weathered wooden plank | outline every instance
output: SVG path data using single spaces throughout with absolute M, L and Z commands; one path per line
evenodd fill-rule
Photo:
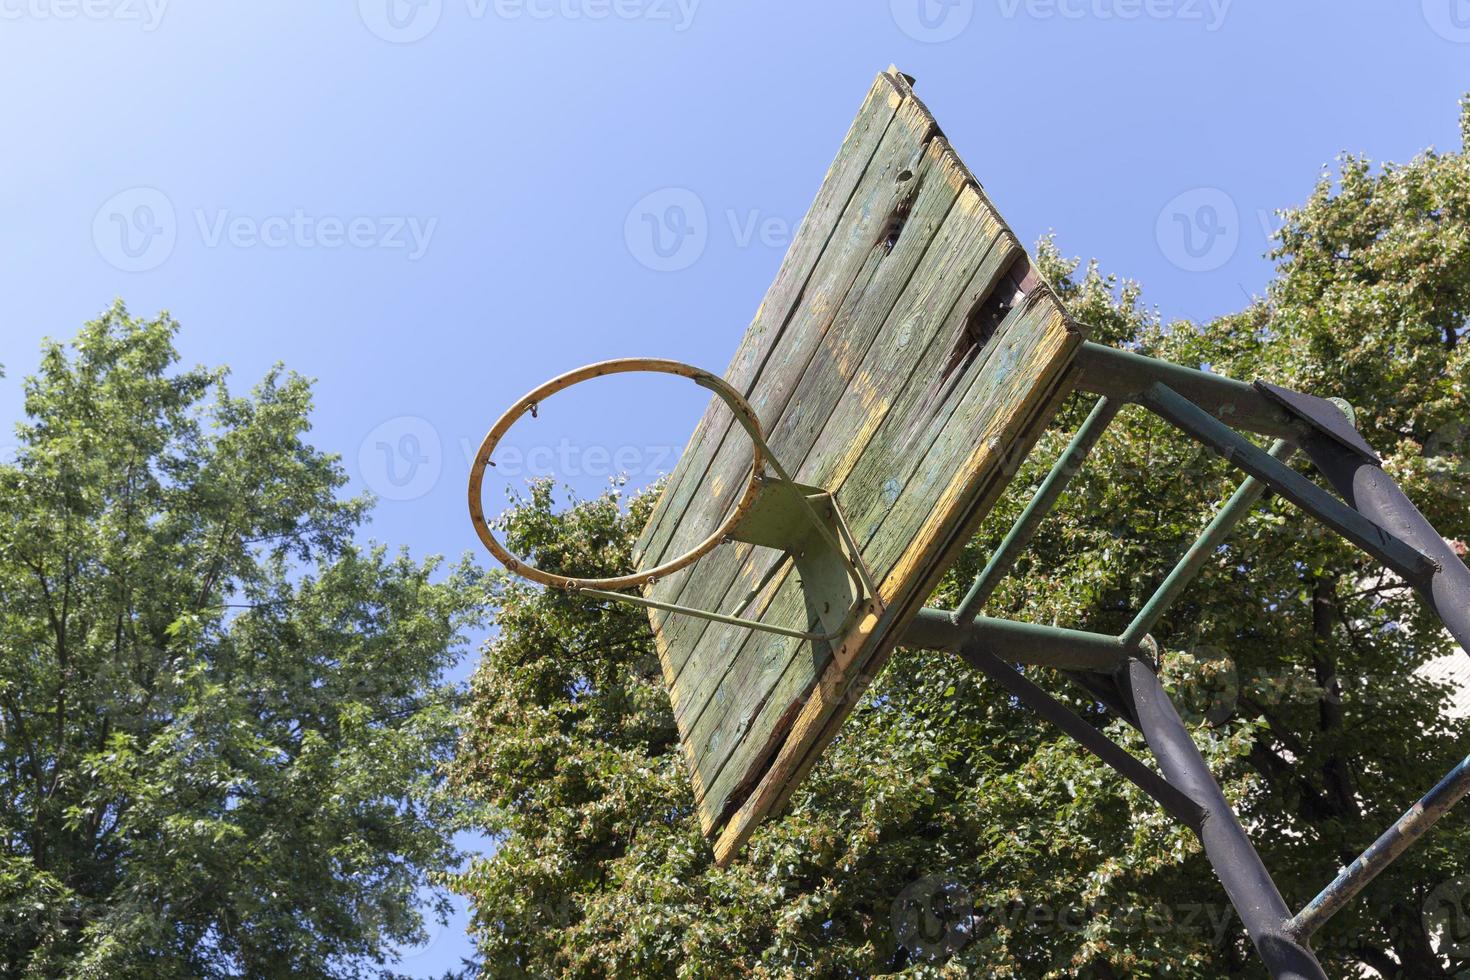
M 823 413 L 821 431 L 797 478 L 834 489 L 848 479 L 864 450 L 892 412 L 906 419 L 927 391 L 927 379 L 911 384 L 918 368 L 938 376 L 972 307 L 955 308 L 977 275 L 982 276 L 984 296 L 1008 263 L 1021 253 L 996 214 L 986 209 L 974 188 L 967 188 L 941 229 L 899 303 L 889 311 L 877 339 L 865 353 L 862 363 L 849 369 L 850 378 L 836 407 Z M 743 732 L 739 722 L 724 726 L 730 711 L 758 702 L 786 667 L 783 661 L 771 662 L 768 657 L 807 656 L 813 681 L 828 652 L 824 649 L 793 649 L 793 644 L 765 644 L 749 634 L 731 631 L 729 635 L 748 645 L 726 658 L 730 670 L 722 674 L 696 673 L 681 685 L 681 702 L 710 712 L 690 732 L 706 780 L 721 761 L 717 747 L 705 744 L 706 737 L 728 741 L 728 733 Z M 792 584 L 784 606 L 761 611 L 777 622 L 798 614 L 799 591 Z M 772 558 L 765 558 L 755 570 L 763 575 Z M 719 704 L 709 705 L 715 691 L 722 695 Z M 861 537 L 867 529 L 855 524 L 852 531 Z
M 781 335 L 781 341 L 770 352 L 748 397 L 754 410 L 768 429 L 778 422 L 835 313 L 857 277 L 872 264 L 886 226 L 910 193 L 913 174 L 936 127 L 912 99 L 903 101 L 842 218 Z M 732 506 L 748 471 L 752 450 L 746 435 L 736 428 L 722 440 L 681 521 L 671 534 L 666 553 L 675 554 L 709 534 Z M 652 584 L 646 593 L 660 600 L 682 602 L 680 595 L 696 568 L 692 565 Z M 650 549 L 643 560 L 647 565 L 664 559 Z M 660 624 L 673 629 L 666 615 L 658 614 Z
M 787 253 L 726 372 L 726 380 L 746 395 L 771 349 L 775 345 L 829 241 L 909 89 L 906 81 L 889 72 L 882 72 L 875 79 Z M 729 426 L 728 410 L 719 399 L 711 399 L 635 546 L 635 554 L 643 568 L 657 563 L 646 558 L 662 554 Z
M 774 455 L 799 480 L 819 481 L 822 475 L 807 465 L 810 452 L 880 330 L 937 238 L 939 230 L 965 182 L 946 143 L 932 140 L 909 182 L 913 185 L 913 201 L 898 239 L 889 246 L 875 239 L 867 261 L 805 364 L 795 368 L 797 381 L 786 410 L 767 434 Z M 770 550 L 742 544 L 710 555 L 687 580 L 678 602 L 700 608 L 730 608 L 760 581 L 780 555 Z M 742 640 L 749 631 L 676 615 L 664 627 L 672 650 L 698 654 L 681 663 L 678 651 L 672 656 L 676 675 L 702 683 L 711 665 L 723 673 L 722 646 L 737 637 Z M 680 698 L 675 717 L 682 717 L 687 685 L 678 683 Z
M 893 603 L 886 612 L 887 623 L 867 623 L 840 649 L 818 687 L 807 697 L 778 754 L 751 793 L 726 823 L 715 846 L 717 863 L 727 865 L 747 842 L 761 817 L 781 810 L 827 746 L 865 687 L 859 678 L 875 676 L 881 671 L 902 633 L 904 624 L 910 621 L 1006 487 L 1013 460 L 1001 459 L 983 471 L 978 483 L 955 498 L 956 511 L 966 497 L 974 498 L 967 512 L 950 522 L 955 525 L 946 544 L 936 544 L 920 585 L 901 606 Z M 1031 390 L 1016 415 L 1024 420 L 1012 446 L 1018 450 L 1032 447 L 1070 388 L 1066 367 L 1082 338 L 1079 332 L 1061 339 L 1053 351 L 1054 362 L 1046 369 L 1055 377 L 1050 388 Z M 977 456 L 992 452 L 984 442 L 976 450 Z M 974 455 L 967 462 L 983 467 L 985 463 Z M 848 659 L 849 648 L 858 651 Z
M 992 362 L 1006 357 L 1028 322 L 1025 308 L 1018 308 L 1003 322 L 992 343 L 978 353 L 968 377 L 947 380 L 935 374 L 919 379 L 922 387 L 949 394 L 938 399 L 930 423 L 917 432 L 901 430 L 913 420 L 895 416 L 895 424 L 859 448 L 859 461 L 835 492 L 855 534 L 864 542 L 863 554 L 879 582 L 881 596 L 887 604 L 912 584 L 913 571 L 901 563 L 904 556 L 918 552 L 912 541 L 933 507 L 961 478 L 961 471 L 936 469 L 926 460 L 955 460 L 953 441 L 963 450 L 965 441 L 977 435 L 976 422 L 1000 407 L 992 401 L 971 394 L 991 373 L 1009 373 L 1004 366 L 998 372 Z M 706 793 L 704 802 L 713 813 L 723 811 L 761 763 L 761 749 L 770 750 L 770 736 L 760 740 L 768 725 L 777 736 L 783 719 L 789 722 L 818 679 L 799 646 L 786 642 L 763 667 L 779 677 L 737 687 L 713 717 L 696 723 L 692 734 Z M 745 719 L 738 711 L 756 714 L 745 725 L 752 736 L 733 746 L 718 773 L 697 739 L 701 733 L 735 725 L 731 718 Z M 770 616 L 781 619 L 776 606 L 800 608 L 800 589 L 793 585 L 776 596 Z
M 723 861 L 741 845 L 760 816 L 786 797 L 846 714 L 856 672 L 878 670 L 894 643 L 895 629 L 915 611 L 970 527 L 990 506 L 1012 470 L 1010 455 L 1033 440 L 1076 340 L 1049 291 L 1033 275 L 1019 281 L 1010 268 L 1024 254 L 973 178 L 946 145 L 907 77 L 891 69 L 875 82 L 727 373 L 764 422 L 774 453 L 799 479 L 834 491 L 880 588 L 857 625 L 835 645 L 795 640 L 676 614 L 649 616 L 706 833 L 724 830 L 716 849 Z M 708 533 L 732 506 L 748 471 L 751 447 L 720 404 L 711 403 L 637 543 L 640 568 L 668 559 Z M 729 544 L 648 588 L 648 595 L 701 608 L 731 610 L 772 567 L 776 551 Z M 745 612 L 787 627 L 815 627 L 797 576 L 784 565 Z
M 1020 363 L 1022 348 L 1037 359 L 1034 369 L 1045 370 L 1059 348 L 1066 346 L 1066 330 L 1055 328 L 1056 308 L 1034 303 L 1015 323 L 986 369 L 977 372 L 951 422 L 940 429 L 890 509 L 881 495 L 850 493 L 843 506 L 857 511 L 857 521 L 867 524 L 866 515 L 878 514 L 877 526 L 862 550 L 880 578 L 880 594 L 890 610 L 874 627 L 881 635 L 891 629 L 885 621 L 901 608 L 925 575 L 925 563 L 937 559 L 931 543 L 944 531 L 937 524 L 964 502 L 971 467 L 955 465 L 960 460 L 1001 473 L 1017 431 L 1017 419 L 1040 388 L 1031 382 L 1037 375 Z M 793 727 L 783 740 L 792 744 L 816 736 L 821 725 L 813 721 L 801 722 L 812 704 L 834 706 L 840 699 L 856 665 L 870 652 L 867 634 L 841 645 L 814 691 L 799 658 L 765 699 L 762 710 L 767 720 L 794 715 Z M 759 762 L 757 738 L 738 744 L 724 769 L 712 778 L 701 760 L 705 780 L 709 785 L 704 802 L 711 811 L 721 812 L 732 802 L 733 791 L 752 780 L 751 765 Z M 902 472 L 902 460 L 889 446 L 873 443 L 878 462 L 874 469 Z M 966 438 L 978 436 L 978 448 L 967 454 Z M 837 491 L 840 502 L 851 482 Z
M 893 638 L 902 637 L 905 625 L 926 602 L 1006 489 L 1016 465 L 1028 455 L 1073 389 L 1071 368 L 1061 368 L 1046 398 L 1037 399 L 1009 458 L 985 477 L 967 514 L 935 556 L 919 587 L 915 589 L 906 609 L 888 608 L 892 621 L 888 642 L 875 645 L 865 661 L 861 652 L 852 668 L 861 674 L 856 680 L 848 677 L 848 695 L 829 712 L 819 738 L 811 741 L 795 768 L 789 759 L 782 769 L 780 759 L 775 759 L 766 777 L 740 812 L 749 816 L 756 795 L 763 789 L 769 815 L 778 814 L 867 688 L 863 679 L 875 679 L 898 644 Z M 799 718 L 793 728 L 792 744 L 800 743 L 802 722 Z M 1076 343 L 1071 343 L 1068 351 L 1076 351 Z M 815 691 L 814 697 L 822 697 L 822 691 Z

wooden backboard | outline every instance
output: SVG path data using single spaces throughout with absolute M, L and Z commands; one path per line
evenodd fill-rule
M 913 81 L 892 68 L 876 79 L 724 377 L 748 398 L 764 425 L 771 448 L 797 481 L 833 491 L 877 584 L 880 602 L 836 643 L 788 638 L 675 613 L 650 613 L 703 825 L 722 863 L 733 858 L 763 816 L 783 805 L 890 653 L 899 635 L 995 500 L 1054 412 L 1068 363 L 1083 338 L 910 86 Z M 751 443 L 717 399 L 699 422 L 638 543 L 639 568 L 650 568 L 709 534 L 731 510 L 751 464 Z M 772 549 L 731 542 L 645 590 L 649 598 L 730 613 L 782 556 Z M 817 629 L 789 563 L 761 591 L 745 614 L 800 631 Z

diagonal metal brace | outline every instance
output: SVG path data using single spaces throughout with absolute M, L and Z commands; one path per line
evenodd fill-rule
M 1440 566 L 1433 559 L 1377 525 L 1285 464 L 1273 458 L 1241 435 L 1165 385 L 1155 384 L 1143 393 L 1141 400 L 1146 407 L 1212 449 L 1228 461 L 1300 507 L 1414 585 L 1420 586 L 1429 581 Z
M 1423 552 L 1436 562 L 1436 569 L 1427 581 L 1412 581 L 1422 599 L 1441 621 L 1466 652 L 1470 652 L 1470 570 L 1446 540 L 1417 509 L 1392 478 L 1377 464 L 1345 448 L 1331 438 L 1315 437 L 1307 439 L 1303 447 L 1318 469 L 1346 500 L 1375 524 Z
M 1304 942 L 1425 833 L 1470 791 L 1470 757 L 1466 757 L 1427 794 L 1404 814 L 1288 923 L 1288 932 Z
M 978 575 L 968 592 L 952 615 L 954 623 L 962 624 L 972 619 L 990 597 L 1035 535 L 1044 519 L 1062 495 L 1124 403 L 1103 395 L 1098 401 L 1068 446 L 1063 452 L 998 548 Z
M 1180 822 L 1198 832 L 1204 818 L 1204 811 L 1197 803 L 1110 739 L 1092 725 L 1020 673 L 975 643 L 966 643 L 956 651 L 959 656 L 994 680 L 1010 693 L 1060 729 L 1101 760 L 1144 791 Z

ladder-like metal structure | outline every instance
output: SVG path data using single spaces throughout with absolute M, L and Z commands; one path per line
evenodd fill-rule
M 1470 791 L 1470 756 L 1461 762 L 1298 913 L 1292 914 L 1156 676 L 1156 646 L 1148 632 L 1267 489 L 1279 494 L 1364 551 L 1411 585 L 1464 649 L 1470 652 L 1470 571 L 1382 468 L 1378 456 L 1356 431 L 1348 405 L 1259 382 L 1252 384 L 1085 342 L 1072 368 L 1074 388 L 1100 396 L 1093 409 L 956 610 L 922 609 L 902 637 L 905 645 L 954 651 L 1153 797 L 1166 811 L 1194 831 L 1265 964 L 1274 978 L 1325 978 L 1308 941 L 1315 932 Z M 978 614 L 1120 409 L 1130 403 L 1147 409 L 1244 471 L 1246 478 L 1119 637 L 991 618 Z M 1162 772 L 1161 777 L 1013 668 L 1011 663 L 1045 665 L 1059 670 L 1141 731 Z M 1338 493 L 1329 493 L 1291 468 L 1287 460 L 1302 451 Z M 1269 450 L 1261 450 L 1238 429 L 1276 439 Z

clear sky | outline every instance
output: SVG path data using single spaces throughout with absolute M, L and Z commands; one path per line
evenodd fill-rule
M 119 296 L 139 315 L 167 308 L 180 320 L 185 361 L 230 365 L 242 389 L 278 360 L 318 380 L 315 441 L 341 454 L 356 486 L 380 495 L 371 535 L 422 555 L 474 549 L 463 500 L 468 454 L 503 406 L 544 378 L 592 360 L 627 355 L 667 356 L 723 370 L 875 73 L 893 62 L 917 79 L 917 90 L 1024 242 L 1053 230 L 1065 254 L 1100 258 L 1106 270 L 1137 279 L 1165 316 L 1202 319 L 1239 308 L 1265 285 L 1274 209 L 1300 202 L 1340 149 L 1403 160 L 1429 145 L 1458 148 L 1457 97 L 1470 88 L 1470 0 L 847 0 L 343 0 L 333 3 L 154 0 L 0 0 L 0 364 L 0 447 L 6 444 L 42 336 L 65 337 Z M 610 380 L 557 401 L 511 440 L 522 451 L 490 493 L 541 472 L 593 493 L 618 468 L 640 483 L 671 466 L 705 399 L 676 378 Z M 418 977 L 454 964 L 469 948 L 457 920 L 401 965 Z

